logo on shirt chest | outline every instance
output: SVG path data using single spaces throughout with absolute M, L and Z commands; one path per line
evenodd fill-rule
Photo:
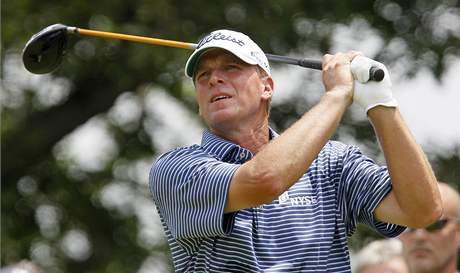
M 316 204 L 317 202 L 317 198 L 313 196 L 304 195 L 296 196 L 291 196 L 289 195 L 289 191 L 286 191 L 278 197 L 278 201 L 280 205 L 281 205 L 302 206 Z

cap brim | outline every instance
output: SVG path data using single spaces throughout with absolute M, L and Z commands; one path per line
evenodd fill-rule
M 243 61 L 249 64 L 255 65 L 258 63 L 247 56 L 241 51 L 234 47 L 229 47 L 227 42 L 222 44 L 217 42 L 215 43 L 210 43 L 194 51 L 187 61 L 185 68 L 185 73 L 187 77 L 193 78 L 194 73 L 199 60 L 206 51 L 213 48 L 220 48 L 228 51 L 236 56 Z

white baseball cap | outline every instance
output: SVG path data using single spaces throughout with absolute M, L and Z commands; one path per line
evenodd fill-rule
M 246 35 L 242 33 L 234 31 L 222 29 L 223 30 L 217 30 L 212 32 L 200 40 L 195 50 L 189 58 L 185 66 L 185 75 L 192 78 L 194 73 L 195 67 L 203 53 L 210 48 L 222 48 L 232 53 L 246 63 L 254 65 L 258 65 L 271 76 L 269 63 L 265 54 L 259 46 Z

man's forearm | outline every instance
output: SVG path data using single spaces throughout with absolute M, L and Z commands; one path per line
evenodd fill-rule
M 282 135 L 271 142 L 254 157 L 248 164 L 251 164 L 251 168 L 257 171 L 271 173 L 265 177 L 268 177 L 274 181 L 269 183 L 279 183 L 280 191 L 283 192 L 287 189 L 302 176 L 335 131 L 348 105 L 345 101 L 334 94 L 326 93 L 318 104 L 309 111 L 299 120 L 286 130 Z
M 367 113 L 373 125 L 384 153 L 386 161 L 392 181 L 393 187 L 392 193 L 400 209 L 400 213 L 392 212 L 386 208 L 380 217 L 389 222 L 394 222 L 410 226 L 417 227 L 428 225 L 440 216 L 442 209 L 436 178 L 427 159 L 421 148 L 417 143 L 406 125 L 398 109 L 398 108 L 380 106 L 372 109 Z

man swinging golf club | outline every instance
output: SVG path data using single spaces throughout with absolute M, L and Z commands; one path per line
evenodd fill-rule
M 352 52 L 324 55 L 322 75 L 325 91 L 320 101 L 280 135 L 268 126 L 269 105 L 275 90 L 268 62 L 264 52 L 247 36 L 241 33 L 227 30 L 217 30 L 202 39 L 185 66 L 186 75 L 193 79 L 200 114 L 208 127 L 203 136 L 201 144 L 178 148 L 159 157 L 150 171 L 150 188 L 168 239 L 176 272 L 350 272 L 347 237 L 352 234 L 359 222 L 366 224 L 385 236 L 396 236 L 404 230 L 404 226 L 423 227 L 435 221 L 441 214 L 442 208 L 434 174 L 420 147 L 415 142 L 402 118 L 392 94 L 389 75 L 384 65 Z M 362 106 L 374 128 L 386 158 L 387 167 L 378 165 L 361 153 L 357 147 L 330 140 L 347 108 L 354 101 Z M 385 70 L 385 78 L 380 82 L 367 82 L 371 65 Z

